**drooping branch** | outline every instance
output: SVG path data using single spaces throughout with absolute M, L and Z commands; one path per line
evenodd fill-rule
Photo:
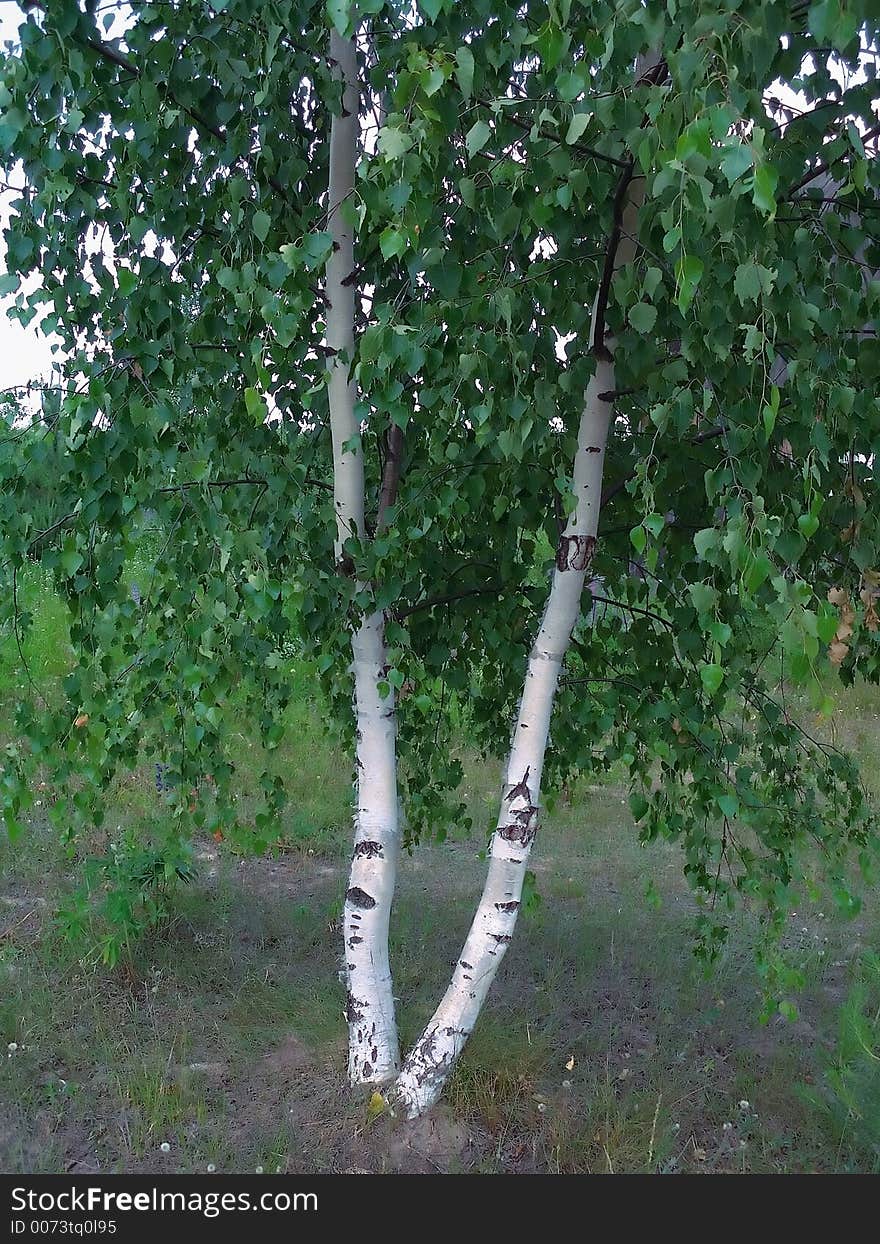
M 846 158 L 849 153 L 845 152 L 831 160 L 821 161 L 810 170 L 786 192 L 784 198 L 789 201 L 801 190 Z M 880 124 L 873 127 L 860 136 L 863 144 L 868 142 L 880 136 Z
M 100 39 L 74 35 L 72 40 L 82 47 L 87 47 L 103 59 L 123 70 L 139 80 L 142 76 L 142 71 L 136 63 Z M 189 105 L 169 91 L 169 98 L 201 129 L 210 136 L 221 142 L 226 142 L 226 135 L 222 129 L 214 124 L 198 110 Z M 282 183 L 271 174 L 266 180 L 273 190 L 287 203 L 291 201 Z M 32 8 L 48 13 L 48 6 L 45 0 L 22 0 L 22 7 L 26 10 Z M 242 154 L 241 161 L 255 173 L 252 163 Z
M 605 487 L 602 499 L 603 508 L 616 496 L 625 489 L 627 484 L 635 477 L 635 471 L 631 471 Z M 703 430 L 688 440 L 690 445 L 696 446 L 723 436 L 726 430 L 726 425 L 718 424 Z M 658 458 L 666 455 L 657 453 Z
M 578 141 L 569 145 L 573 151 L 600 162 L 625 170 L 628 166 L 628 161 L 599 150 Z M 531 132 L 534 124 L 506 111 L 504 118 L 525 132 Z M 561 145 L 564 140 L 560 135 L 555 133 L 546 126 L 542 126 L 539 131 L 540 137 Z M 491 106 L 490 101 L 480 100 L 487 106 Z
M 401 609 L 396 609 L 394 615 L 397 620 L 401 621 L 415 614 L 462 600 L 473 597 L 500 593 L 504 588 L 502 584 L 489 584 L 473 587 L 416 602 L 414 604 Z

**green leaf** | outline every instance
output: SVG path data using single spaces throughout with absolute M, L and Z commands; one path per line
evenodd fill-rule
M 288 243 L 280 246 L 280 254 L 283 261 L 288 268 L 294 270 L 300 266 L 302 262 L 302 248 L 296 244 Z
M 718 690 L 723 682 L 724 674 L 723 667 L 714 663 L 700 665 L 700 676 L 702 684 L 708 695 L 713 696 Z
M 389 225 L 380 235 L 379 242 L 382 255 L 387 260 L 403 253 L 407 247 L 407 240 L 404 234 L 394 227 Z
M 330 255 L 333 243 L 332 236 L 329 232 L 323 231 L 307 235 L 302 244 L 301 253 L 307 269 L 312 270 L 325 264 Z
M 258 392 L 253 388 L 245 388 L 245 400 L 247 412 L 256 423 L 263 424 L 267 416 L 267 408 L 264 400 Z
M 119 291 L 123 297 L 128 298 L 133 292 L 137 285 L 137 276 L 131 269 L 120 266 L 117 270 L 117 279 Z
M 351 32 L 352 10 L 353 5 L 352 0 L 327 0 L 326 9 L 328 15 L 337 32 L 343 37 Z
M 693 542 L 697 555 L 700 560 L 707 560 L 707 555 L 709 551 L 717 547 L 719 540 L 719 531 L 715 528 L 705 528 L 695 534 Z
M 696 289 L 703 275 L 704 265 L 701 259 L 693 255 L 683 255 L 676 266 L 677 300 L 680 311 L 684 314 L 692 303 Z
M 724 147 L 724 153 L 720 166 L 722 172 L 731 186 L 742 177 L 753 165 L 753 155 L 751 147 L 747 144 L 737 141 Z
M 752 263 L 744 263 L 737 267 L 734 278 L 734 292 L 741 303 L 757 300 L 761 292 L 761 283 L 756 270 L 756 266 Z
M 747 591 L 752 594 L 756 593 L 773 572 L 773 564 L 765 554 L 759 554 L 754 558 L 746 572 L 744 580 Z
M 638 553 L 642 553 L 646 547 L 647 541 L 647 534 L 645 528 L 640 525 L 631 529 L 629 535 L 631 543 Z
M 422 89 L 429 98 L 436 94 L 441 88 L 445 81 L 445 76 L 442 70 L 435 67 L 422 74 L 421 79 Z
M 641 821 L 647 813 L 649 809 L 649 802 L 641 792 L 632 792 L 629 797 L 629 804 L 632 815 L 635 822 Z
M 575 144 L 580 138 L 588 127 L 593 114 L 582 112 L 576 112 L 572 117 L 565 135 L 565 142 L 570 145 Z
M 738 816 L 740 808 L 739 801 L 736 795 L 732 794 L 724 794 L 717 797 L 716 801 L 719 808 L 724 816 L 730 819 L 734 819 Z
M 456 50 L 456 77 L 465 100 L 472 98 L 473 90 L 475 66 L 473 54 L 470 48 L 465 45 Z
M 271 223 L 271 217 L 263 210 L 255 212 L 252 223 L 253 232 L 261 242 L 265 241 L 268 234 Z
M 71 578 L 79 571 L 84 564 L 84 559 L 81 553 L 75 547 L 67 546 L 62 551 L 59 559 L 62 567 L 66 575 Z
M 819 520 L 816 515 L 809 513 L 799 515 L 797 522 L 799 530 L 805 539 L 809 539 L 817 532 L 819 525 Z
M 399 159 L 412 145 L 412 137 L 410 133 L 395 126 L 383 126 L 378 138 L 378 150 L 389 160 Z
M 639 333 L 646 334 L 651 332 L 657 320 L 657 309 L 651 303 L 640 302 L 631 307 L 627 314 L 627 318 L 632 327 Z
M 758 210 L 771 219 L 775 218 L 776 210 L 776 201 L 775 194 L 779 179 L 778 171 L 771 164 L 763 163 L 756 169 L 753 180 L 753 201 Z
M 470 129 L 466 136 L 466 145 L 469 157 L 472 157 L 480 151 L 488 141 L 492 135 L 492 131 L 489 125 L 482 121 L 477 121 Z
M 656 291 L 662 280 L 662 273 L 659 268 L 652 266 L 648 266 L 645 272 L 642 284 L 642 291 L 644 296 L 648 299 L 652 299 Z

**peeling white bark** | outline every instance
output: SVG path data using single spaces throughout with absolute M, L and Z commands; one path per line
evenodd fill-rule
M 385 1083 L 396 1076 L 400 1063 L 388 945 L 389 921 L 395 886 L 399 841 L 394 690 L 383 699 L 377 689 L 386 672 L 383 614 L 375 612 L 366 618 L 353 639 L 357 732 L 358 795 L 353 856 L 344 909 L 344 934 L 348 990 L 345 1014 L 349 1025 L 349 1076 L 351 1083 Z
M 400 1063 L 388 949 L 388 930 L 399 849 L 399 825 L 396 771 L 395 701 L 393 687 L 383 700 L 377 688 L 387 672 L 383 612 L 366 614 L 352 638 L 357 734 L 357 802 L 354 849 L 343 917 L 347 987 L 346 1017 L 349 1027 L 349 1077 L 352 1084 L 384 1083 L 396 1076 Z M 354 351 L 355 271 L 353 230 L 341 207 L 353 193 L 357 158 L 359 96 L 355 39 L 343 39 L 334 30 L 329 41 L 333 74 L 345 82 L 341 112 L 331 122 L 328 218 L 333 247 L 326 269 L 328 386 L 334 469 L 335 553 L 338 569 L 348 572 L 343 543 L 351 536 L 363 537 L 365 507 L 363 458 L 355 409 L 356 392 L 351 374 Z
M 488 873 L 481 899 L 447 991 L 421 1037 L 407 1057 L 393 1090 L 394 1107 L 411 1119 L 425 1112 L 437 1100 L 474 1026 L 515 928 L 532 843 L 538 828 L 541 778 L 551 716 L 560 671 L 578 615 L 584 581 L 595 546 L 601 500 L 603 467 L 615 386 L 611 342 L 595 339 L 605 318 L 598 293 L 590 328 L 597 368 L 586 389 L 573 471 L 573 490 L 578 501 L 558 545 L 557 563 L 541 626 L 529 658 L 524 687 L 507 763 L 499 817 L 491 844 Z M 622 184 L 622 218 L 608 249 L 612 271 L 633 258 L 644 183 L 640 177 Z M 637 68 L 637 75 L 648 68 L 647 61 Z
M 600 361 L 588 387 L 580 427 L 573 485 L 579 502 L 561 537 L 556 567 L 544 617 L 529 658 L 523 692 L 507 764 L 499 818 L 492 838 L 487 881 L 447 992 L 419 1041 L 408 1055 L 394 1089 L 400 1110 L 410 1119 L 420 1115 L 436 1101 L 473 1027 L 511 938 L 516 923 L 531 846 L 538 828 L 541 777 L 552 709 L 560 670 L 578 614 L 585 575 L 595 542 L 601 495 L 602 470 L 612 402 L 600 395 L 614 390 L 612 363 Z

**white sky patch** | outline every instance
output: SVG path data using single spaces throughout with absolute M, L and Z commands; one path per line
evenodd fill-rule
M 34 321 L 26 327 L 7 317 L 7 308 L 13 304 L 15 295 L 0 299 L 0 392 L 16 386 L 49 379 L 55 357 L 52 351 L 53 340 L 40 334 Z M 17 31 L 24 18 L 18 4 L 0 3 L 0 44 L 17 40 Z M 0 187 L 0 234 L 7 227 L 10 216 L 10 201 L 19 196 Z M 17 166 L 3 179 L 14 185 L 23 185 L 24 177 L 21 167 Z M 0 273 L 6 273 L 4 245 L 0 265 Z M 30 292 L 39 281 L 34 280 L 23 288 Z M 56 337 L 53 343 L 58 344 L 60 339 Z

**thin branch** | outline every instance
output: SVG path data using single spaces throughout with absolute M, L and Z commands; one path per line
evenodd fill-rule
M 602 603 L 649 618 L 660 623 L 669 629 L 673 629 L 672 624 L 669 620 L 654 612 L 643 607 L 630 604 L 630 603 L 610 598 L 594 593 L 589 588 L 592 601 Z
M 598 161 L 603 161 L 615 167 L 623 169 L 628 167 L 627 161 L 600 151 L 582 143 L 577 142 L 568 145 L 575 151 Z M 530 132 L 533 127 L 531 123 L 513 114 L 504 112 L 504 118 L 525 132 Z M 562 146 L 564 139 L 546 127 L 542 127 L 539 132 L 539 136 Z M 479 100 L 484 106 L 491 107 L 490 101 Z
M 608 243 L 593 315 L 593 334 L 591 344 L 592 351 L 596 358 L 609 359 L 610 355 L 605 342 L 605 315 L 620 242 L 623 215 L 626 206 L 628 191 L 634 175 L 634 160 L 630 159 L 626 164 L 617 185 L 614 199 L 612 228 Z
M 29 684 L 36 697 L 47 707 L 47 702 L 35 683 L 28 663 L 24 653 L 19 626 L 19 620 L 20 614 L 18 602 L 18 567 L 13 565 L 12 577 L 13 599 L 13 627 L 17 650 L 26 676 Z
M 812 169 L 793 186 L 789 190 L 785 196 L 785 200 L 789 200 L 807 185 L 828 171 L 847 156 L 850 152 L 845 152 L 831 160 L 821 162 Z M 860 136 L 863 144 L 872 140 L 880 135 L 880 124 Z
M 161 494 L 175 493 L 185 489 L 206 487 L 211 488 L 222 489 L 242 485 L 264 485 L 265 481 L 261 479 L 244 478 L 214 481 L 207 480 L 201 481 L 183 481 L 175 485 L 163 487 L 156 490 Z
M 380 493 L 377 520 L 377 531 L 381 531 L 387 524 L 388 513 L 395 504 L 401 475 L 403 452 L 403 429 L 393 421 L 389 427 L 387 437 L 387 456 L 385 462 Z
M 434 598 L 423 600 L 405 608 L 392 610 L 396 620 L 400 621 L 416 613 L 461 600 L 469 597 L 492 594 L 498 595 L 503 589 L 501 584 L 497 584 L 466 589 Z

